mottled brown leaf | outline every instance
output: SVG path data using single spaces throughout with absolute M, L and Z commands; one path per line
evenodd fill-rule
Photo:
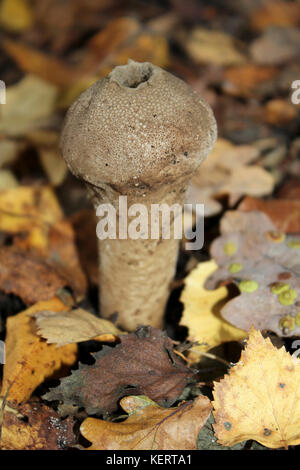
M 290 236 L 278 231 L 266 214 L 258 211 L 249 212 L 233 211 L 227 211 L 221 222 L 221 236 L 212 242 L 211 253 L 220 268 L 210 277 L 206 284 L 206 288 L 214 288 L 222 281 L 227 283 L 232 282 L 239 288 L 240 294 L 225 305 L 221 311 L 223 317 L 232 324 L 247 331 L 253 326 L 258 329 L 266 329 L 285 336 L 300 335 L 300 237 Z
M 81 364 L 78 370 L 72 372 L 70 376 L 62 379 L 59 386 L 50 390 L 44 397 L 47 401 L 58 400 L 64 405 L 60 407 L 62 414 L 73 405 L 84 407 L 89 414 L 108 414 L 116 410 L 119 399 L 126 395 L 146 395 L 153 400 L 162 405 L 170 405 L 178 398 L 186 384 L 191 381 L 194 371 L 186 367 L 183 360 L 174 353 L 172 340 L 162 331 L 151 327 L 139 327 L 136 332 L 120 337 L 121 343 L 114 348 L 106 347 L 101 351 L 94 354 L 95 364 L 89 366 Z

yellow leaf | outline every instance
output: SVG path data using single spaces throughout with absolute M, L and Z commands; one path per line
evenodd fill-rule
M 122 333 L 114 324 L 107 320 L 98 317 L 83 309 L 80 308 L 69 311 L 63 311 L 58 314 L 57 312 L 46 310 L 38 312 L 34 314 L 38 328 L 38 334 L 47 339 L 48 344 L 55 343 L 59 346 L 67 344 L 80 342 L 95 339 L 106 341 L 115 341 L 117 336 Z
M 300 444 L 300 361 L 289 354 L 284 347 L 277 349 L 268 338 L 264 339 L 259 331 L 252 328 L 250 332 L 247 347 L 243 352 L 238 363 L 222 381 L 215 383 L 214 398 L 214 417 L 216 422 L 214 429 L 219 442 L 224 445 L 231 446 L 248 439 L 253 439 L 270 448 L 278 448 Z
M 200 345 L 192 348 L 191 354 L 191 358 L 196 358 L 202 350 L 204 352 L 224 342 L 231 341 L 238 341 L 247 337 L 247 333 L 233 326 L 222 318 L 220 312 L 227 300 L 228 294 L 226 287 L 221 287 L 212 291 L 205 289 L 204 285 L 207 279 L 217 268 L 216 264 L 213 260 L 199 263 L 195 269 L 189 274 L 185 280 L 185 286 L 180 299 L 184 305 L 184 309 L 180 324 L 187 327 L 189 331 L 189 340 L 194 341 L 198 341 Z
M 27 232 L 26 242 L 32 247 L 38 248 L 42 250 L 46 249 L 48 242 L 48 235 L 49 227 L 62 218 L 63 214 L 55 195 L 53 191 L 50 187 L 28 187 L 24 186 L 0 192 L 0 231 L 9 232 L 14 234 L 22 232 Z
M 80 428 L 81 433 L 85 438 L 93 443 L 87 450 L 179 450 L 195 450 L 197 435 L 210 415 L 211 405 L 210 401 L 207 397 L 200 395 L 192 402 L 181 402 L 177 408 L 162 408 L 145 396 L 129 396 L 122 399 L 120 403 L 122 407 L 130 416 L 120 424 L 93 418 L 87 418 L 82 424 Z
M 77 354 L 77 344 L 72 344 L 58 348 L 55 344 L 49 345 L 36 332 L 35 322 L 31 315 L 40 310 L 50 310 L 58 312 L 67 308 L 59 299 L 55 298 L 50 301 L 39 302 L 28 309 L 14 316 L 8 317 L 6 326 L 7 332 L 5 341 L 6 349 L 6 361 L 4 367 L 1 396 L 4 396 L 9 389 L 8 398 L 9 402 L 21 403 L 29 399 L 35 388 L 56 371 L 60 370 L 64 366 L 70 366 L 75 362 Z
M 1 26 L 10 31 L 15 32 L 21 32 L 27 29 L 32 25 L 33 19 L 33 13 L 30 4 L 27 0 L 2 0 L 0 8 L 0 22 Z

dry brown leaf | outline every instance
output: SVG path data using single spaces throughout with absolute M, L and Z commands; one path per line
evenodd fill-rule
M 298 111 L 296 106 L 291 103 L 287 100 L 279 98 L 273 99 L 267 102 L 263 110 L 263 119 L 268 123 L 272 125 L 280 126 L 286 126 L 292 121 L 296 119 L 298 115 Z
M 76 343 L 92 339 L 105 340 L 115 341 L 117 336 L 123 333 L 109 321 L 98 317 L 83 309 L 78 308 L 70 311 L 63 311 L 59 313 L 47 310 L 40 311 L 34 314 L 35 317 L 39 335 L 47 339 L 47 344 L 55 343 L 59 346 L 72 343 Z
M 204 396 L 199 396 L 192 402 L 183 402 L 176 408 L 162 408 L 145 396 L 129 396 L 122 399 L 120 403 L 123 409 L 129 416 L 126 420 L 120 423 L 115 423 L 92 418 L 87 418 L 81 425 L 80 430 L 83 436 L 93 444 L 87 450 L 191 450 L 195 450 L 197 436 L 210 414 L 211 408 L 210 400 Z
M 35 322 L 32 316 L 35 312 L 43 310 L 50 310 L 58 312 L 66 309 L 66 305 L 56 298 L 50 301 L 44 302 L 40 302 L 28 309 L 14 316 L 10 316 L 7 320 L 7 332 L 5 341 L 6 347 L 6 362 L 4 366 L 3 379 L 1 394 L 3 397 L 9 389 L 8 398 L 9 402 L 21 403 L 29 399 L 34 389 L 55 372 L 65 367 L 69 367 L 75 362 L 77 354 L 77 345 L 73 344 L 61 347 L 47 344 L 36 332 Z
M 299 6 L 296 2 L 288 1 L 274 0 L 262 4 L 259 8 L 255 9 L 251 16 L 250 21 L 252 28 L 256 30 L 261 31 L 265 30 L 268 26 L 297 26 L 300 22 L 300 10 Z
M 2 47 L 9 56 L 13 58 L 20 68 L 31 76 L 36 76 L 36 80 L 44 79 L 49 88 L 53 83 L 52 87 L 56 90 L 54 86 L 61 87 L 67 86 L 82 78 L 86 72 L 82 69 L 69 66 L 64 62 L 57 58 L 49 56 L 38 50 L 24 44 L 6 38 L 2 43 Z M 34 95 L 34 90 L 32 92 Z
M 247 165 L 257 159 L 259 155 L 259 151 L 255 146 L 247 145 L 235 145 L 224 139 L 218 138 L 209 158 L 203 163 L 194 176 L 187 194 L 187 199 L 189 203 L 204 203 L 205 207 L 205 215 L 214 215 L 220 211 L 222 207 L 214 198 L 220 198 L 229 194 L 229 204 L 234 205 L 242 195 L 248 194 L 256 196 L 269 194 L 273 190 L 274 184 L 274 179 L 267 171 L 260 167 L 255 165 Z
M 199 359 L 202 351 L 207 351 L 224 342 L 231 341 L 239 341 L 247 337 L 247 333 L 233 326 L 222 318 L 220 311 L 228 299 L 228 292 L 226 287 L 221 287 L 212 291 L 205 289 L 204 285 L 207 279 L 218 267 L 214 260 L 206 262 L 201 262 L 197 266 L 185 279 L 185 286 L 180 299 L 184 306 L 183 314 L 179 324 L 188 328 L 188 339 L 193 342 L 198 342 L 200 346 L 193 346 L 189 357 L 195 360 Z
M 5 412 L 2 427 L 2 431 L 0 441 L 0 450 L 63 450 L 75 444 L 75 436 L 73 431 L 74 423 L 73 418 L 69 418 L 62 420 L 54 410 L 37 401 L 35 402 L 27 403 L 19 407 L 15 410 Z
M 256 97 L 264 92 L 270 92 L 270 82 L 276 78 L 280 71 L 280 70 L 274 67 L 261 66 L 250 63 L 235 67 L 227 68 L 224 72 L 224 79 L 223 88 L 226 93 L 236 96 L 249 97 Z
M 287 233 L 300 233 L 300 200 L 279 199 L 263 200 L 251 197 L 245 197 L 237 209 L 248 212 L 251 211 L 258 210 L 268 215 L 278 230 Z
M 252 328 L 250 332 L 247 347 L 242 353 L 240 360 L 220 382 L 215 383 L 214 396 L 214 417 L 216 422 L 214 429 L 219 442 L 224 445 L 230 446 L 246 440 L 253 439 L 270 448 L 279 448 L 300 444 L 300 361 L 289 354 L 284 347 L 277 349 L 271 342 L 269 338 L 264 339 L 259 331 Z

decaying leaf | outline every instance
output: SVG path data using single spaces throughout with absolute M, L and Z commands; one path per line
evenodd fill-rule
M 18 250 L 13 246 L 8 246 L 0 250 L 0 290 L 8 294 L 13 294 L 21 298 L 25 304 L 29 305 L 44 300 L 49 300 L 58 294 L 59 290 L 67 286 L 69 282 L 65 276 L 59 274 L 52 266 L 33 254 L 28 254 L 22 250 Z
M 6 97 L 6 105 L 1 107 L 0 133 L 10 136 L 19 136 L 30 130 L 38 128 L 47 122 L 54 109 L 57 96 L 57 90 L 54 86 L 34 75 L 27 75 L 18 83 L 7 88 Z
M 210 291 L 203 287 L 207 279 L 217 268 L 217 264 L 213 261 L 202 262 L 189 274 L 185 280 L 185 286 L 180 299 L 184 306 L 183 315 L 180 321 L 180 325 L 188 327 L 188 339 L 193 342 L 198 342 L 200 346 L 195 346 L 190 350 L 193 358 L 199 358 L 199 352 L 208 350 L 224 342 L 231 341 L 238 341 L 246 337 L 247 333 L 231 325 L 221 317 L 220 311 L 228 299 L 228 292 L 226 287 L 220 287 L 216 290 Z
M 85 341 L 92 339 L 96 339 L 106 341 L 115 341 L 117 336 L 123 333 L 109 321 L 98 317 L 83 309 L 78 308 L 70 311 L 63 311 L 59 313 L 47 310 L 40 311 L 34 314 L 35 317 L 39 335 L 47 339 L 48 344 L 54 343 L 58 346 Z
M 69 222 L 63 219 L 63 214 L 52 188 L 46 187 L 28 187 L 24 186 L 0 192 L 0 230 L 13 237 L 13 245 L 1 249 L 0 256 L 0 281 L 1 289 L 7 293 L 13 293 L 21 297 L 25 303 L 31 304 L 43 300 L 48 300 L 55 296 L 58 289 L 70 286 L 78 299 L 83 298 L 87 286 L 86 279 L 81 267 L 75 244 L 73 228 Z
M 219 138 L 216 143 L 208 159 L 200 166 L 192 180 L 191 185 L 188 191 L 187 201 L 191 203 L 204 203 L 206 216 L 214 215 L 220 211 L 222 207 L 214 198 L 218 198 L 229 194 L 229 204 L 233 206 L 242 195 L 260 196 L 269 194 L 272 192 L 274 185 L 273 177 L 264 169 L 256 165 L 247 165 L 258 158 L 259 152 L 255 146 L 247 145 L 235 145 L 226 139 Z
M 130 394 L 145 394 L 160 404 L 172 404 L 180 395 L 186 384 L 191 381 L 194 373 L 191 369 L 187 368 L 184 362 L 178 355 L 174 354 L 172 342 L 163 331 L 149 327 L 139 327 L 135 333 L 120 336 L 121 343 L 113 348 L 105 346 L 102 350 L 93 355 L 96 361 L 93 365 L 89 366 L 81 364 L 78 370 L 72 372 L 70 376 L 62 379 L 59 386 L 50 390 L 44 397 L 47 401 L 58 400 L 63 404 L 59 407 L 63 415 L 70 406 L 84 407 L 89 414 L 108 414 L 114 411 L 120 398 Z
M 245 197 L 239 206 L 239 210 L 247 212 L 250 211 L 258 210 L 268 215 L 278 230 L 287 233 L 300 233 L 300 200 L 278 199 L 272 199 L 264 201 L 264 200 L 251 197 Z
M 74 422 L 72 417 L 62 420 L 56 411 L 37 401 L 34 401 L 20 406 L 14 412 L 8 411 L 4 412 L 4 417 L 2 425 L 2 433 L 0 441 L 0 450 L 63 450 L 75 444 L 75 436 L 73 430 Z
M 240 291 L 240 295 L 229 301 L 221 310 L 222 316 L 233 325 L 248 331 L 252 325 L 261 330 L 265 329 L 273 331 L 279 335 L 300 335 L 299 305 L 300 285 L 300 237 L 288 236 L 278 231 L 266 214 L 258 211 L 249 212 L 233 211 L 227 211 L 221 222 L 221 236 L 214 241 L 211 246 L 211 254 L 217 263 L 219 268 L 206 283 L 206 287 L 213 288 L 217 286 L 220 281 L 234 282 Z
M 180 403 L 177 408 L 162 408 L 145 396 L 129 396 L 122 399 L 120 403 L 123 409 L 129 416 L 126 420 L 120 423 L 115 423 L 93 418 L 88 418 L 82 423 L 80 430 L 83 436 L 92 443 L 88 450 L 182 450 L 191 450 L 196 449 L 196 443 L 197 435 L 209 416 L 211 408 L 210 400 L 204 396 L 199 396 L 193 401 Z
M 73 344 L 61 347 L 57 347 L 53 344 L 49 345 L 36 332 L 35 320 L 31 317 L 35 312 L 43 310 L 50 310 L 59 312 L 66 310 L 66 305 L 56 298 L 46 302 L 40 302 L 28 309 L 14 316 L 10 316 L 7 320 L 7 332 L 5 341 L 6 347 L 6 361 L 4 368 L 1 395 L 4 396 L 9 388 L 8 399 L 9 402 L 21 403 L 29 399 L 34 389 L 55 372 L 65 367 L 69 367 L 75 362 L 77 354 L 77 345 Z
M 300 361 L 289 354 L 284 347 L 278 349 L 272 345 L 271 341 L 262 337 L 261 333 L 253 328 L 250 332 L 247 347 L 242 353 L 240 361 L 230 370 L 230 374 L 215 385 L 214 394 L 214 415 L 216 423 L 214 429 L 219 442 L 224 445 L 230 446 L 249 439 L 253 439 L 270 448 L 278 448 L 300 444 L 300 390 L 299 386 L 300 380 Z

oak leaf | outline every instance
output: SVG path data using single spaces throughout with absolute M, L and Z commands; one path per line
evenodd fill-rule
M 199 346 L 192 347 L 190 355 L 196 358 L 203 351 L 207 351 L 224 342 L 231 341 L 239 341 L 247 336 L 246 332 L 235 327 L 222 318 L 220 311 L 228 299 L 228 292 L 226 287 L 221 287 L 212 291 L 205 289 L 204 285 L 207 279 L 217 268 L 217 264 L 213 260 L 199 263 L 195 269 L 189 274 L 185 280 L 185 286 L 180 299 L 184 306 L 183 315 L 180 321 L 180 325 L 188 327 L 188 339 L 193 342 L 198 342 Z
M 7 332 L 5 341 L 6 347 L 6 362 L 4 368 L 1 395 L 4 396 L 8 390 L 8 401 L 20 403 L 29 399 L 35 388 L 61 368 L 70 366 L 75 362 L 77 354 L 77 345 L 73 344 L 57 348 L 55 344 L 49 345 L 36 332 L 35 322 L 31 315 L 40 310 L 51 310 L 59 312 L 66 309 L 66 305 L 56 298 L 46 302 L 40 302 L 26 310 L 14 316 L 10 316 L 7 320 Z
M 269 338 L 264 339 L 259 331 L 252 328 L 249 335 L 249 339 L 246 348 L 242 353 L 240 360 L 220 382 L 214 384 L 214 417 L 216 422 L 214 429 L 219 443 L 230 446 L 249 439 L 253 439 L 270 448 L 279 448 L 300 444 L 300 361 L 289 354 L 284 347 L 277 349 L 271 342 Z
M 180 395 L 187 383 L 192 381 L 194 371 L 188 368 L 180 357 L 174 353 L 172 340 L 162 331 L 151 327 L 139 327 L 135 333 L 120 336 L 120 343 L 115 348 L 104 346 L 103 350 L 93 354 L 96 362 L 90 366 L 81 364 L 78 370 L 72 371 L 71 375 L 62 379 L 59 386 L 50 390 L 44 397 L 48 401 L 57 400 L 61 401 L 60 409 L 62 414 L 68 413 L 71 406 L 84 407 L 89 414 L 108 414 L 116 410 L 119 399 L 126 395 L 133 394 L 144 394 L 160 404 L 171 405 Z
M 162 408 L 145 396 L 129 396 L 122 399 L 120 403 L 124 411 L 128 413 L 129 417 L 124 421 L 120 423 L 115 423 L 93 418 L 87 418 L 81 425 L 80 430 L 83 436 L 88 440 L 93 444 L 86 450 L 159 450 L 192 450 L 196 449 L 196 443 L 197 435 L 209 416 L 211 408 L 210 400 L 204 396 L 199 396 L 192 402 L 181 402 L 177 408 Z

